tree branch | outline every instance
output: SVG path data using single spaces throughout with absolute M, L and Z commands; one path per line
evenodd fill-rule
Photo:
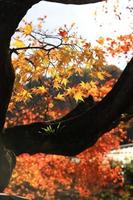
M 106 1 L 104 0 L 43 0 L 45 1 L 58 3 L 67 4 L 81 5 L 85 4 L 96 3 Z
M 2 136 L 4 143 L 6 147 L 12 150 L 18 155 L 25 152 L 32 154 L 40 152 L 44 153 L 53 154 L 57 154 L 71 156 L 75 155 L 90 147 L 106 132 L 117 126 L 121 118 L 121 113 L 127 113 L 129 106 L 133 104 L 132 100 L 133 92 L 133 58 L 128 64 L 118 81 L 110 92 L 104 97 L 102 101 L 93 105 L 90 108 L 87 103 L 81 104 L 65 117 L 59 120 L 48 122 L 40 123 L 42 122 L 25 125 L 17 126 L 5 129 Z M 83 109 L 83 112 L 80 111 Z

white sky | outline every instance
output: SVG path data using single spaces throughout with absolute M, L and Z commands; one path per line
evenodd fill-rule
M 44 2 L 44 1 L 37 4 L 30 9 L 25 18 L 26 20 L 31 21 L 34 23 L 36 23 L 38 17 L 48 16 L 47 17 L 46 22 L 44 26 L 44 28 L 48 29 L 51 32 L 58 28 L 63 26 L 65 24 L 69 26 L 70 25 L 74 22 L 75 22 L 77 27 L 78 27 L 78 34 L 85 38 L 89 41 L 94 42 L 97 38 L 101 36 L 104 37 L 114 37 L 117 35 L 123 34 L 127 34 L 133 32 L 133 13 L 129 11 L 130 10 L 125 8 L 128 7 L 133 7 L 133 0 L 108 0 L 108 3 L 103 2 L 101 3 L 92 4 L 76 6 L 77 5 L 65 5 L 61 4 Z M 113 60 L 111 59 L 109 64 L 116 64 L 122 67 L 123 68 L 126 63 L 124 63 L 122 59 L 119 64 L 116 58 Z M 119 5 L 115 8 L 117 9 L 116 13 L 122 13 L 122 15 L 120 15 L 121 19 L 114 13 L 115 5 Z M 107 14 L 105 11 L 107 7 Z

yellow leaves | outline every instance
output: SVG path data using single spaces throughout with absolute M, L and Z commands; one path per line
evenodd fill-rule
M 67 85 L 68 81 L 68 79 L 64 78 L 63 78 L 61 82 L 61 85 L 62 83 L 65 87 Z
M 47 66 L 48 64 L 49 66 L 50 61 L 48 57 L 45 56 L 45 58 L 43 53 L 43 56 L 41 57 L 44 57 L 43 61 L 43 64 Z
M 77 72 L 80 76 L 82 74 L 83 70 L 79 67 L 75 67 L 75 72 Z
M 68 88 L 66 94 L 67 95 L 68 95 L 74 98 L 76 102 L 80 101 L 84 101 L 84 98 L 88 97 L 90 94 L 97 98 L 99 94 L 98 85 L 97 87 L 97 82 L 94 81 L 86 82 L 81 81 L 80 83 L 76 85 L 71 88 Z
M 57 89 L 58 91 L 58 89 L 66 87 L 67 83 L 69 82 L 68 79 L 65 78 L 61 79 L 58 75 L 53 82 L 53 88 Z
M 25 99 L 23 100 L 25 101 L 29 99 L 33 97 L 32 96 L 28 91 L 24 90 L 20 93 L 20 96 Z M 20 99 L 19 100 L 20 102 Z
M 51 50 L 46 49 L 42 50 L 43 49 L 37 47 L 42 47 L 43 38 L 40 36 L 44 34 L 48 35 L 41 28 L 43 24 L 43 21 L 40 17 L 40 24 L 38 24 L 40 28 L 33 31 L 32 23 L 28 23 L 24 21 L 24 25 L 19 30 L 19 36 L 14 39 L 13 47 L 18 48 L 24 48 L 18 50 L 18 54 L 13 57 L 13 64 L 16 71 L 17 77 L 17 81 L 21 84 L 15 84 L 14 92 L 16 100 L 16 102 L 25 101 L 31 98 L 33 93 L 34 94 L 47 96 L 47 98 L 42 98 L 48 105 L 51 101 L 57 100 L 64 101 L 68 99 L 67 96 L 71 98 L 75 99 L 76 102 L 83 101 L 83 98 L 91 94 L 97 97 L 98 95 L 98 91 L 96 81 L 100 81 L 104 80 L 105 74 L 103 68 L 105 60 L 104 57 L 104 52 L 101 47 L 105 40 L 101 37 L 97 40 L 98 44 L 96 47 L 92 47 L 91 43 L 87 43 L 86 40 L 77 37 L 76 33 L 69 33 L 69 29 L 65 27 L 63 29 L 59 29 L 58 35 L 64 45 L 58 46 L 58 48 L 54 48 L 54 35 L 53 38 L 53 45 Z M 39 80 L 45 81 L 45 86 L 39 86 L 38 88 L 38 83 L 43 85 L 43 82 L 39 82 Z M 44 43 L 45 48 L 50 45 L 45 40 Z M 70 29 L 76 25 L 72 24 Z M 35 32 L 39 32 L 39 35 L 35 34 Z M 54 104 L 51 104 L 51 110 Z M 34 37 L 31 37 L 31 33 L 32 33 Z M 52 90 L 52 93 L 48 92 Z M 28 87 L 26 85 L 28 82 Z
M 54 73 L 54 77 L 53 84 L 53 88 L 57 89 L 57 90 L 61 88 L 65 88 L 67 85 L 69 81 L 68 79 L 64 77 L 63 79 L 60 75 L 61 74 L 58 74 L 55 70 Z M 53 71 L 52 74 L 53 76 Z
M 61 85 L 60 84 L 56 79 L 53 84 L 53 88 L 57 89 L 61 88 Z
M 17 48 L 21 48 L 25 47 L 25 45 L 23 41 L 19 39 L 15 39 L 15 40 L 12 45 L 16 47 Z
M 90 84 L 88 82 L 86 83 L 82 81 L 80 84 L 83 89 L 88 90 L 90 89 Z
M 40 86 L 36 88 L 33 88 L 31 89 L 34 94 L 42 94 L 47 93 L 47 88 L 44 87 L 44 86 Z
M 38 89 L 39 92 L 40 90 L 40 93 L 46 93 L 47 91 L 47 89 L 43 86 L 39 86 Z
M 100 45 L 103 45 L 104 43 L 104 38 L 103 37 L 99 37 L 97 41 Z
M 31 93 L 24 89 L 21 89 L 23 90 L 18 93 L 17 94 L 14 99 L 16 102 L 22 102 L 20 101 L 26 102 L 28 100 L 32 98 L 32 97 Z
M 77 88 L 73 87 L 72 88 L 68 88 L 66 94 L 70 96 L 74 96 L 72 97 L 74 98 L 76 102 L 81 101 L 83 101 L 83 97 L 85 96 L 82 90 L 79 90 L 78 86 Z
M 99 81 L 100 80 L 101 81 L 105 80 L 106 77 L 109 77 L 109 74 L 103 71 L 95 70 L 97 71 L 92 71 L 91 74 L 91 76 L 95 78 Z
M 90 81 L 90 85 L 92 88 L 96 88 L 97 86 L 96 87 L 96 82 L 92 81 Z
M 54 99 L 62 101 L 65 101 L 64 95 L 59 93 L 58 93 L 56 97 Z
M 32 24 L 26 24 L 23 29 L 24 34 L 26 35 L 30 35 L 33 29 L 32 26 Z
M 49 67 L 47 71 L 49 75 L 49 76 L 53 77 L 53 78 L 58 76 L 57 70 L 53 67 Z
M 75 88 L 68 88 L 66 92 L 67 93 L 60 94 L 62 93 L 58 93 L 56 97 L 54 98 L 57 100 L 65 101 L 65 96 L 68 95 L 73 96 L 73 97 L 77 103 L 79 101 L 84 101 L 83 98 L 85 96 L 82 90 L 79 90 Z
M 80 101 L 84 101 L 83 98 L 84 95 L 83 95 L 82 91 L 78 91 L 74 94 L 73 98 L 77 101 L 76 102 Z
M 33 30 L 32 23 L 28 23 L 24 20 L 23 19 L 24 24 L 25 25 L 21 27 L 20 26 L 19 31 L 23 33 L 23 35 L 27 36 L 30 35 Z
M 96 74 L 99 80 L 100 79 L 101 81 L 104 80 L 104 76 L 102 72 L 97 72 Z
M 66 94 L 70 96 L 73 96 L 75 93 L 76 88 L 72 87 L 70 89 L 70 87 L 66 89 Z
M 43 57 L 44 57 L 44 51 L 40 50 L 37 51 L 38 56 Z
M 14 102 L 13 101 L 9 103 L 8 110 L 9 111 L 11 112 L 15 107 Z

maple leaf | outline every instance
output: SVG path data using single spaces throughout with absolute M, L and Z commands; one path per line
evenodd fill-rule
M 62 88 L 61 87 L 60 83 L 58 81 L 54 81 L 53 86 L 53 88 L 58 89 Z
M 47 92 L 47 88 L 44 87 L 44 86 L 40 86 L 36 88 L 32 88 L 31 91 L 35 94 L 43 94 Z
M 47 91 L 47 89 L 43 86 L 39 86 L 38 89 L 39 92 L 40 90 L 40 93 L 46 93 Z
M 15 96 L 15 101 L 18 102 L 24 101 L 25 102 L 30 99 L 32 98 L 32 96 L 28 91 L 23 89 L 20 93 L 17 94 L 17 96 Z
M 62 79 L 61 84 L 63 84 L 65 87 L 69 81 L 67 80 L 69 79 L 63 78 L 63 81 Z
M 71 95 L 70 96 L 75 94 L 76 90 L 74 87 L 70 88 L 71 87 L 67 88 L 66 93 L 67 95 Z
M 80 67 L 76 67 L 75 70 L 75 72 L 79 74 L 80 75 L 81 75 L 83 71 Z
M 83 95 L 82 91 L 77 91 L 76 93 L 75 91 L 74 98 L 76 101 L 76 102 L 80 101 L 84 101 L 83 98 L 84 95 Z
M 103 45 L 104 43 L 104 38 L 103 37 L 99 37 L 97 41 L 100 45 Z
M 15 40 L 12 45 L 18 48 L 26 47 L 25 46 L 25 45 L 23 41 L 19 39 L 15 39 Z
M 66 30 L 60 29 L 59 31 L 59 35 L 62 37 L 66 37 L 68 34 Z
M 90 48 L 91 47 L 91 43 L 87 43 L 87 42 L 82 46 L 85 48 Z
M 90 84 L 92 88 L 96 88 L 96 82 L 92 81 L 90 81 Z
M 100 80 L 104 80 L 104 76 L 102 72 L 97 72 L 97 74 L 96 72 L 97 76 Z
M 38 50 L 40 51 L 37 51 L 38 56 L 43 57 L 44 57 L 44 52 L 42 50 Z M 46 58 L 45 57 L 45 59 L 46 59 Z
M 24 30 L 22 30 L 25 35 L 30 35 L 33 29 L 32 26 L 31 22 L 30 24 L 26 24 L 23 29 Z
M 57 100 L 65 101 L 64 95 L 59 93 L 58 94 L 56 97 L 53 98 Z
M 83 89 L 89 90 L 90 88 L 90 84 L 88 83 L 86 83 L 82 81 L 80 84 Z

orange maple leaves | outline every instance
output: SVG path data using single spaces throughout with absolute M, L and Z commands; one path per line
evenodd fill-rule
M 114 39 L 108 38 L 106 39 L 108 43 L 108 47 L 107 49 L 113 56 L 119 54 L 126 54 L 131 51 L 132 54 L 133 46 L 133 34 L 129 34 L 127 35 L 123 35 L 123 36 L 121 35 L 117 37 L 117 38 L 113 40 Z

